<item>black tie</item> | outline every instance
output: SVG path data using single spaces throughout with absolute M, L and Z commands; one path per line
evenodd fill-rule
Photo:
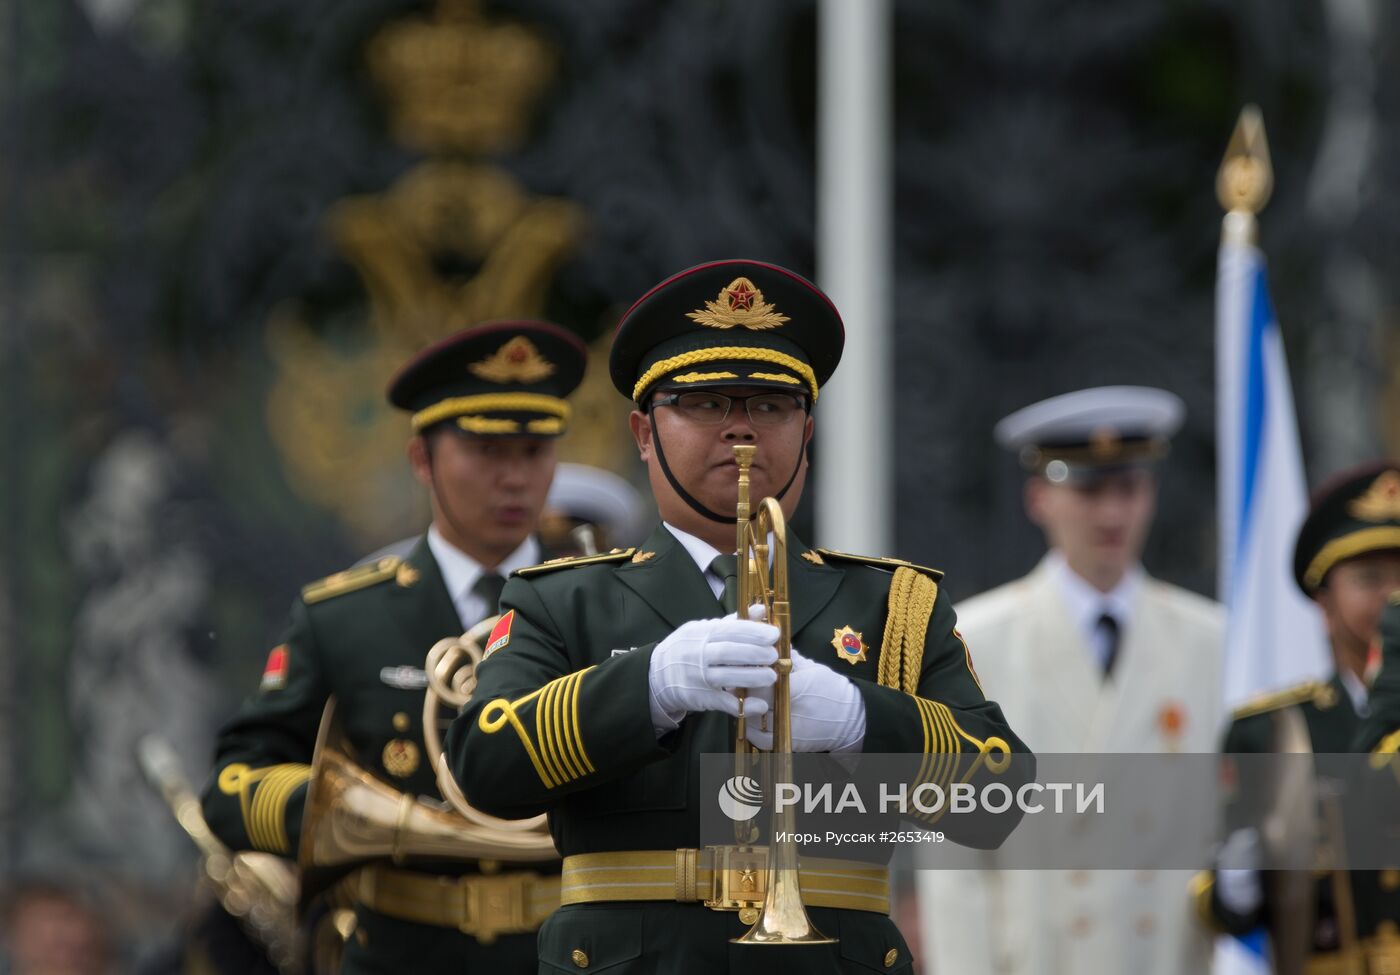
M 472 588 L 472 593 L 483 599 L 487 606 L 484 618 L 496 615 L 499 610 L 500 597 L 505 584 L 505 579 L 496 572 L 488 572 L 481 575 Z
M 723 580 L 724 586 L 721 602 L 722 607 L 726 613 L 736 612 L 737 600 L 738 564 L 737 556 L 721 554 L 710 562 L 709 570 Z
M 1111 678 L 1118 654 L 1120 641 L 1120 629 L 1118 621 L 1112 614 L 1105 612 L 1099 618 L 1097 626 L 1106 633 L 1106 652 L 1103 662 L 1103 675 L 1105 680 Z

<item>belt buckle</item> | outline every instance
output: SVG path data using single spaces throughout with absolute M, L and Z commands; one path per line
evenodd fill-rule
M 476 875 L 459 878 L 462 895 L 462 914 L 457 926 L 462 933 L 472 936 L 482 945 L 490 945 L 501 933 L 513 933 L 528 930 L 528 896 L 536 875 L 525 872 L 514 872 L 494 876 Z
M 709 898 L 705 899 L 704 905 L 713 910 L 736 911 L 752 911 L 762 906 L 765 900 L 767 881 L 767 849 L 763 847 L 739 846 L 714 846 L 705 848 L 713 863 Z
M 1369 975 L 1400 975 L 1400 934 L 1395 923 L 1391 921 L 1385 921 L 1380 923 L 1374 936 L 1364 945 Z

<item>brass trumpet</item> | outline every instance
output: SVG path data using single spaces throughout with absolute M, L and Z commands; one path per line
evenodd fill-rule
M 550 836 L 534 819 L 520 822 L 500 820 L 476 812 L 477 819 L 467 820 L 455 807 L 403 793 L 366 771 L 353 759 L 353 750 L 335 720 L 335 700 L 332 696 L 323 715 L 312 764 L 312 775 L 304 811 L 298 859 L 301 875 L 301 906 L 303 911 L 312 898 L 357 867 L 375 860 L 389 860 L 397 864 L 411 859 L 541 861 L 558 858 Z
M 180 768 L 179 761 L 169 741 L 150 733 L 137 743 L 137 760 L 148 781 L 158 790 L 182 828 L 200 851 L 200 869 L 226 912 L 237 919 L 249 936 L 265 949 L 269 960 L 285 975 L 296 975 L 302 971 L 303 937 L 294 917 L 299 884 L 289 862 L 272 854 L 253 851 L 233 852 L 214 835 L 203 816 L 200 802 Z
M 756 449 L 753 445 L 733 446 L 739 473 L 737 512 L 738 597 L 736 605 L 739 618 L 746 618 L 750 605 L 759 604 L 765 608 L 767 621 L 779 629 L 772 712 L 773 732 L 771 763 L 774 783 L 792 780 L 792 755 L 790 677 L 792 669 L 791 622 L 787 568 L 787 543 L 785 517 L 776 498 L 768 497 L 759 502 L 757 512 L 750 518 L 749 472 Z M 818 930 L 808 916 L 801 897 L 796 844 L 789 839 L 778 842 L 778 835 L 792 836 L 796 827 L 793 807 L 778 812 L 775 804 L 767 865 L 766 895 L 757 919 L 749 931 L 733 943 L 751 945 L 831 944 L 837 941 Z M 736 731 L 736 762 L 751 762 L 754 750 L 747 738 L 742 696 Z
M 422 723 L 425 750 L 434 771 L 440 792 L 449 805 L 468 822 L 480 828 L 497 832 L 521 849 L 523 855 L 512 855 L 509 859 L 528 860 L 554 859 L 558 857 L 544 815 L 518 820 L 501 819 L 477 810 L 467 800 L 453 777 L 442 747 L 439 725 L 439 706 L 444 705 L 460 710 L 469 702 L 476 685 L 475 670 L 484 657 L 481 645 L 501 617 L 492 616 L 473 626 L 459 637 L 440 640 L 428 651 L 425 668 L 429 685 L 425 695 Z

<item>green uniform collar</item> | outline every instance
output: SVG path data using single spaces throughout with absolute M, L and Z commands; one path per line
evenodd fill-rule
M 695 619 L 711 618 L 723 613 L 701 570 L 678 540 L 663 526 L 658 524 L 633 561 L 616 569 L 618 578 L 640 596 L 674 627 Z M 790 529 L 788 535 L 788 566 L 793 634 L 798 633 L 834 597 L 843 575 L 839 569 L 802 559 L 801 554 L 810 550 Z
M 439 639 L 460 634 L 475 621 L 461 621 L 443 580 L 440 569 L 428 546 L 425 535 L 419 538 L 401 567 L 390 602 L 396 619 L 407 635 L 419 645 L 425 658 L 428 650 Z

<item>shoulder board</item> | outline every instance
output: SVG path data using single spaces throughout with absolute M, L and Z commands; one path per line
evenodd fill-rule
M 387 556 L 374 562 L 339 572 L 307 585 L 301 591 L 302 598 L 308 605 L 365 588 L 396 577 L 398 569 L 403 560 L 396 556 Z
M 822 548 L 816 550 L 822 556 L 833 561 L 863 564 L 891 571 L 901 568 L 907 568 L 915 570 L 931 577 L 936 581 L 942 580 L 944 573 L 940 570 L 911 563 L 900 559 L 858 555 Z
M 633 547 L 625 549 L 613 549 L 609 552 L 594 555 L 572 556 L 552 559 L 537 565 L 518 569 L 513 572 L 512 576 L 530 577 L 558 570 L 594 564 L 614 563 L 630 560 L 637 550 Z
M 1323 707 L 1330 707 L 1334 693 L 1330 685 L 1316 681 L 1309 681 L 1292 687 L 1262 694 L 1243 703 L 1231 714 L 1234 721 L 1262 714 L 1310 701 L 1316 702 Z

